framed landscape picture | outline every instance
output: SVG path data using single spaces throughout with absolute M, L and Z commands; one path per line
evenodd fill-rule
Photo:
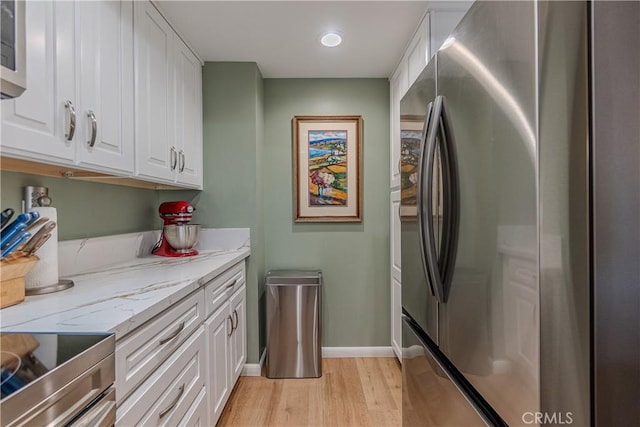
M 362 116 L 352 115 L 346 116 L 293 116 L 293 138 L 294 218 L 295 222 L 362 222 Z
M 418 174 L 421 145 L 424 129 L 424 117 L 420 116 L 411 116 L 403 115 L 400 119 L 400 168 L 401 190 L 401 198 L 400 217 L 402 221 L 411 220 L 417 219 L 417 202 Z

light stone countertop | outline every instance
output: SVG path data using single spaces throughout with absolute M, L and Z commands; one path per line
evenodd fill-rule
M 198 256 L 179 258 L 167 258 L 152 256 L 134 259 L 96 271 L 70 276 L 75 284 L 73 288 L 55 293 L 27 297 L 24 302 L 0 310 L 0 330 L 4 332 L 10 331 L 39 332 L 113 332 L 117 340 L 168 308 L 250 255 L 249 247 L 240 247 L 236 249 L 214 250 L 202 250 Z

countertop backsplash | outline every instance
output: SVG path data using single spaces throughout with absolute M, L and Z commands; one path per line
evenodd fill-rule
M 159 239 L 160 231 L 142 232 L 64 241 L 59 243 L 59 277 L 65 277 L 100 270 L 110 266 L 134 262 L 140 258 L 157 257 L 151 254 L 151 250 Z M 196 248 L 204 251 L 227 250 L 249 247 L 250 243 L 250 228 L 232 228 L 230 229 L 202 229 Z

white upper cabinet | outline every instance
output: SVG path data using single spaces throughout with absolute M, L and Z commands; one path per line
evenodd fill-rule
M 81 1 L 26 1 L 26 42 L 27 90 L 18 98 L 2 101 L 2 156 L 65 167 L 55 173 L 73 173 L 77 170 L 95 172 L 180 187 L 203 189 L 202 127 L 202 68 L 199 60 L 151 2 L 126 0 Z M 39 173 L 38 165 L 34 165 L 30 172 Z
M 177 183 L 196 188 L 202 188 L 202 100 L 201 65 L 199 61 L 152 4 L 148 2 L 135 2 L 134 33 L 135 60 L 136 174 L 160 182 Z
M 390 116 L 391 143 L 390 158 L 391 163 L 390 167 L 391 175 L 391 189 L 397 189 L 400 185 L 400 139 L 401 135 L 400 124 L 400 101 L 402 96 L 406 91 L 408 87 L 407 63 L 402 63 L 390 81 L 390 98 L 391 102 L 390 109 L 391 118 Z
M 86 167 L 91 170 L 109 173 L 133 173 L 133 24 L 132 19 L 133 5 L 132 1 L 97 1 L 93 2 L 49 1 L 26 2 L 27 68 L 27 89 L 21 97 L 3 103 L 2 154 L 23 159 L 63 165 Z
M 80 111 L 77 111 L 77 148 L 79 163 L 93 165 L 125 172 L 133 172 L 134 160 L 133 71 L 133 3 L 128 1 L 82 1 L 77 3 L 77 42 L 79 57 Z
M 141 176 L 173 182 L 178 158 L 174 140 L 175 121 L 173 115 L 174 104 L 173 75 L 174 31 L 151 3 L 144 1 L 134 2 L 135 100 L 136 173 Z
M 178 160 L 176 170 L 178 182 L 202 187 L 203 148 L 202 143 L 202 70 L 200 62 L 197 58 L 181 39 L 176 36 L 175 65 L 175 94 L 176 146 L 178 153 Z
M 430 13 L 427 13 L 421 23 L 408 48 L 405 56 L 407 65 L 406 67 L 408 80 L 408 84 L 402 93 L 404 94 L 422 71 L 430 59 L 429 45 L 430 25 Z
M 20 158 L 28 158 L 60 164 L 72 164 L 75 156 L 75 137 L 70 129 L 72 121 L 78 119 L 73 117 L 73 112 L 78 103 L 76 94 L 75 53 L 74 47 L 75 33 L 74 21 L 75 15 L 75 4 L 71 2 L 26 2 L 25 8 L 26 42 L 27 90 L 18 98 L 2 101 L 2 154 Z

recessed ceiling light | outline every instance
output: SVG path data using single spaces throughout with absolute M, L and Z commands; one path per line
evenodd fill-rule
M 323 34 L 320 40 L 321 43 L 326 47 L 335 47 L 342 43 L 342 37 L 339 33 L 335 32 L 328 32 L 324 34 Z

